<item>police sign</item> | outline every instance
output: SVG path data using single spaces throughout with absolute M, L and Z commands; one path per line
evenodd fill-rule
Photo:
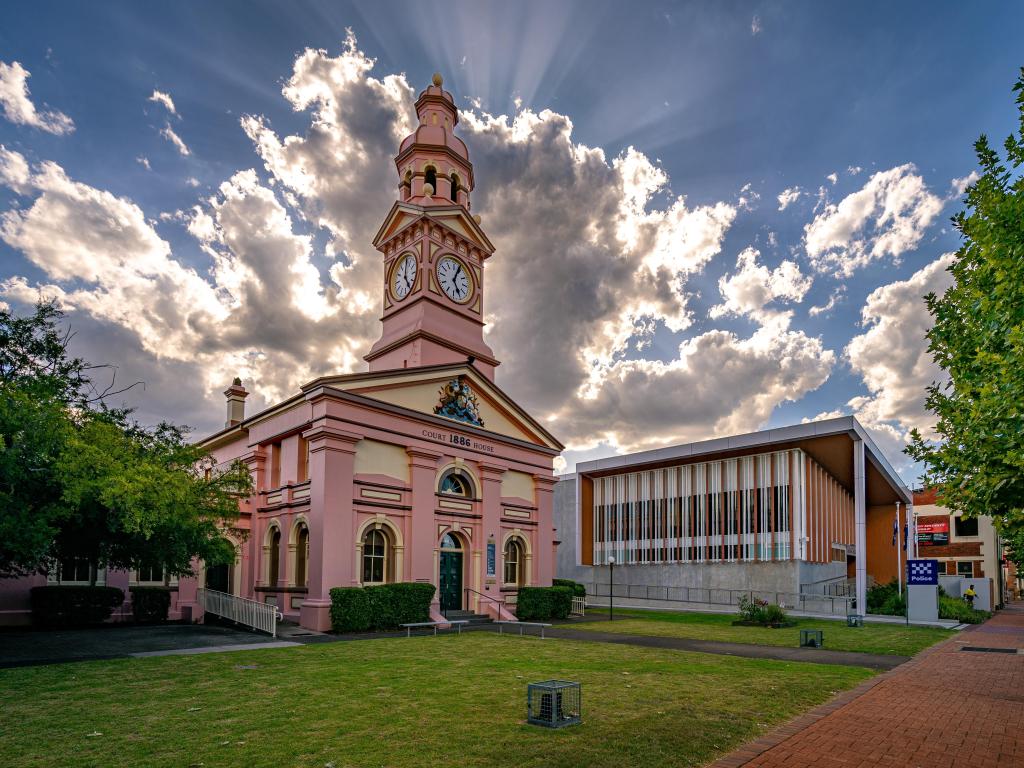
M 907 561 L 907 585 L 938 585 L 938 561 L 933 559 L 911 559 Z

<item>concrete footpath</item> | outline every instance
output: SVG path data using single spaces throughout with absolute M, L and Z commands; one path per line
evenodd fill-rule
M 798 768 L 805 765 L 820 768 L 858 768 L 870 766 L 911 766 L 917 768 L 1019 768 L 1024 765 L 1024 604 L 1016 603 L 1000 612 L 986 624 L 970 628 L 951 639 L 922 652 L 904 665 L 878 676 L 715 762 L 711 768 Z
M 890 670 L 908 661 L 909 657 L 894 655 L 876 654 L 807 648 L 745 644 L 721 641 L 710 641 L 660 636 L 637 635 L 621 633 L 572 629 L 560 625 L 546 630 L 548 637 L 585 641 L 601 642 L 744 657 L 864 667 L 880 670 Z

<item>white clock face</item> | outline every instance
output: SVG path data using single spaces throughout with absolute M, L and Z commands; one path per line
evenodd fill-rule
M 402 300 L 409 294 L 413 287 L 415 281 L 417 269 L 416 258 L 412 255 L 406 255 L 400 261 L 393 272 L 392 285 L 392 290 L 394 295 L 397 300 Z
M 456 302 L 463 303 L 469 299 L 471 286 L 467 268 L 459 261 L 451 257 L 446 256 L 439 261 L 436 269 L 438 281 L 445 295 Z

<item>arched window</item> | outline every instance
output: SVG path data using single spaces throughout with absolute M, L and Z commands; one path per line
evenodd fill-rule
M 438 488 L 439 493 L 447 495 L 457 496 L 465 498 L 474 498 L 474 490 L 472 481 L 468 474 L 458 469 L 448 469 L 441 477 Z
M 392 566 L 392 560 L 391 543 L 388 535 L 383 529 L 371 528 L 364 535 L 362 545 L 362 584 L 367 585 L 383 584 L 388 582 Z
M 504 584 L 519 586 L 522 584 L 522 579 L 524 563 L 524 547 L 517 537 L 511 537 L 507 542 L 505 546 L 503 555 L 504 569 Z
M 436 175 L 436 169 L 432 166 L 428 166 L 425 171 L 425 184 L 430 184 L 435 194 L 437 190 Z
M 462 546 L 458 538 L 447 532 L 441 540 L 441 550 L 451 550 L 460 551 L 462 550 Z
M 281 534 L 280 529 L 275 527 L 271 536 L 269 546 L 270 550 L 268 554 L 268 577 L 267 581 L 268 585 L 272 587 L 277 585 L 279 579 L 280 569 L 280 550 Z
M 451 177 L 451 193 L 450 197 L 453 202 L 458 202 L 458 191 L 460 184 L 460 180 L 458 175 L 452 172 Z
M 300 524 L 296 534 L 295 545 L 295 586 L 300 587 L 305 587 L 308 583 L 308 566 L 309 532 L 308 527 L 304 524 Z

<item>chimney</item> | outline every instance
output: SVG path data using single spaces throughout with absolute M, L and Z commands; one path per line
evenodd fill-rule
M 245 399 L 249 393 L 242 385 L 240 377 L 235 377 L 230 387 L 224 391 L 227 401 L 227 420 L 225 426 L 226 428 L 239 424 L 244 419 Z

